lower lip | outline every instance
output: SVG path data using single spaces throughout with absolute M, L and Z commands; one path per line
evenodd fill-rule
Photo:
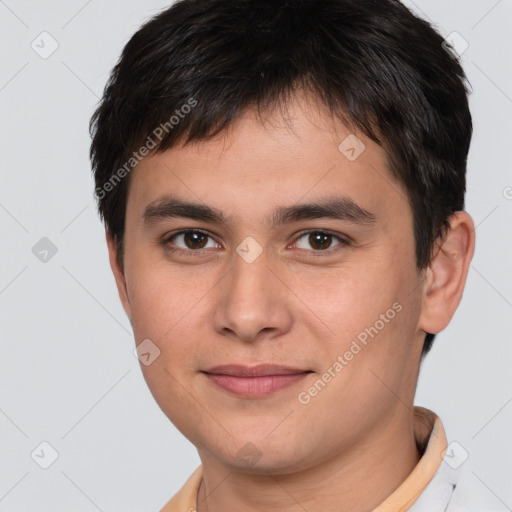
M 227 391 L 246 397 L 263 397 L 293 385 L 306 377 L 310 373 L 305 373 L 285 375 L 278 375 L 251 377 L 240 377 L 231 375 L 217 374 L 211 374 L 205 373 L 209 380 L 219 387 Z

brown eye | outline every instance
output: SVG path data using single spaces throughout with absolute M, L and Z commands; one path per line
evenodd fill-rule
M 326 251 L 339 245 L 347 245 L 346 241 L 340 237 L 325 231 L 310 231 L 300 236 L 295 244 L 299 248 L 309 250 L 313 249 L 313 252 L 319 252 Z
M 188 249 L 200 249 L 205 247 L 208 237 L 208 236 L 200 232 L 191 232 L 193 231 L 183 234 L 183 240 Z
M 332 236 L 328 234 L 322 233 L 311 233 L 309 236 L 308 241 L 313 249 L 324 250 L 329 248 L 332 242 Z
M 216 248 L 217 245 L 213 240 L 211 236 L 201 231 L 193 230 L 186 230 L 174 234 L 167 239 L 166 243 L 173 245 L 179 250 L 190 251 L 194 251 L 206 248 Z

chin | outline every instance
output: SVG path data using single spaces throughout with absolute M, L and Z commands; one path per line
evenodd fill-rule
M 287 474 L 295 472 L 302 469 L 302 465 L 305 460 L 309 460 L 310 456 L 306 453 L 302 451 L 298 452 L 297 447 L 301 443 L 292 443 L 289 437 L 286 440 L 286 445 L 283 444 L 283 439 L 275 438 L 271 441 L 263 437 L 258 441 L 249 441 L 231 442 L 226 448 L 227 452 L 215 454 L 224 464 L 231 467 L 236 470 L 253 474 Z M 210 454 L 216 453 L 211 450 Z M 234 448 L 240 446 L 240 448 Z

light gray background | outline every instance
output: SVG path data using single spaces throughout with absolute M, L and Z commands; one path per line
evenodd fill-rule
M 88 122 L 110 72 L 127 40 L 146 18 L 170 4 L 164 1 L 120 0 L 0 1 L 1 64 L 0 69 L 1 146 L 0 229 L 0 305 L 1 325 L 0 386 L 0 511 L 156 511 L 177 491 L 200 462 L 194 447 L 177 431 L 152 399 L 132 352 L 134 345 L 130 325 L 121 307 L 109 267 L 103 229 L 96 214 L 88 155 Z M 461 58 L 474 91 L 470 101 L 476 129 L 469 158 L 467 208 L 477 224 L 477 246 L 464 298 L 449 328 L 440 335 L 421 372 L 416 402 L 437 412 L 443 420 L 449 441 L 458 441 L 470 454 L 463 467 L 484 505 L 495 511 L 512 510 L 512 448 L 509 440 L 512 421 L 512 387 L 510 325 L 512 302 L 511 262 L 512 180 L 509 151 L 512 144 L 512 78 L 510 52 L 512 45 L 512 0 L 416 0 L 405 4 L 434 22 L 444 37 L 456 30 L 470 45 Z M 46 30 L 60 45 L 53 54 L 44 60 L 30 46 Z M 45 263 L 34 256 L 32 248 L 44 236 L 55 244 L 59 252 Z M 60 455 L 46 471 L 30 457 L 35 448 L 40 463 L 52 453 L 38 446 L 46 440 Z

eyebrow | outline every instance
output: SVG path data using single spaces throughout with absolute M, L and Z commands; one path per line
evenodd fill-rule
M 276 208 L 267 219 L 271 227 L 303 220 L 311 220 L 325 218 L 347 221 L 356 224 L 367 225 L 375 223 L 376 216 L 349 198 L 343 196 L 327 198 L 323 200 Z M 219 224 L 229 224 L 229 220 L 222 211 L 216 208 L 199 203 L 184 201 L 172 196 L 166 196 L 149 203 L 144 211 L 142 218 L 145 225 L 149 225 L 164 220 L 175 218 L 185 218 Z

